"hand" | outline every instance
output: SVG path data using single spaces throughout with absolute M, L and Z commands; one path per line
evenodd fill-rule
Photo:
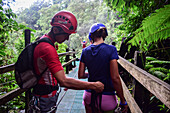
M 98 81 L 96 82 L 95 83 L 96 89 L 94 90 L 98 93 L 99 93 L 103 91 L 104 89 L 104 84 Z
M 57 50 L 58 50 L 58 46 L 57 43 L 55 47 L 56 49 Z
M 69 89 L 65 88 L 64 87 L 64 91 L 67 91 Z
M 128 109 L 128 105 L 120 105 L 118 106 L 122 108 L 121 109 L 122 113 L 127 113 Z

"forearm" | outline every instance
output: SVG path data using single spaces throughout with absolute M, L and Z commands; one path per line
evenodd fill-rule
M 115 78 L 117 79 L 113 80 L 113 85 L 115 86 L 114 89 L 115 89 L 117 94 L 120 98 L 121 102 L 124 103 L 125 102 L 125 98 L 124 98 L 122 85 L 120 79 L 121 78 Z
M 121 101 L 124 105 L 125 101 L 123 93 L 123 90 L 120 78 L 118 70 L 117 60 L 113 60 L 111 61 L 110 62 L 110 71 L 113 84 L 117 94 L 120 98 Z
M 69 78 L 67 77 L 60 85 L 67 88 L 72 89 L 81 90 L 90 89 L 95 90 L 96 89 L 95 82 L 87 82 L 78 80 L 73 78 Z
M 99 92 L 103 91 L 104 87 L 104 85 L 100 82 L 87 82 L 78 80 L 73 78 L 69 78 L 65 76 L 64 70 L 62 70 L 57 72 L 54 74 L 54 75 L 58 82 L 59 82 L 60 86 L 65 87 L 71 89 L 81 90 L 90 89 L 97 91 L 95 92 Z

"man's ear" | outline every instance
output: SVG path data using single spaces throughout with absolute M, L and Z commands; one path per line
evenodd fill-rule
M 58 34 L 59 33 L 59 29 L 57 27 L 53 27 L 52 31 L 53 31 L 54 34 Z

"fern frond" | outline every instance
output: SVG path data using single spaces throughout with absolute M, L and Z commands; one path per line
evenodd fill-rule
M 160 27 L 163 26 L 166 22 L 167 24 L 167 22 L 170 18 L 170 5 L 167 5 L 163 8 L 161 8 L 155 11 L 155 13 L 151 14 L 151 16 L 145 18 L 145 19 L 142 23 L 142 25 L 144 29 L 146 28 L 150 29 L 148 30 L 151 31 L 158 28 L 162 28 Z
M 146 59 L 146 61 L 150 61 L 157 60 L 157 59 L 153 57 L 147 56 Z
M 112 0 L 111 4 L 112 4 L 113 9 L 116 8 L 116 4 L 117 5 L 119 0 Z
M 168 76 L 162 72 L 158 71 L 151 71 L 153 72 L 149 72 L 160 79 L 162 79 Z
M 118 3 L 116 7 L 120 8 L 120 11 L 121 9 L 125 4 L 124 0 L 118 0 Z
M 164 40 L 168 38 L 169 36 L 170 38 L 170 5 L 167 5 L 163 8 L 157 9 L 155 13 L 151 14 L 152 15 L 148 17 L 143 20 L 142 25 L 143 26 L 135 31 L 135 35 L 134 38 L 129 41 L 129 43 L 130 43 L 135 46 L 135 45 L 139 45 L 139 40 L 141 43 L 141 45 L 146 45 L 147 47 L 150 43 L 159 41 L 160 40 Z
M 158 71 L 165 73 L 168 73 L 168 69 L 160 67 L 153 67 L 155 68 L 151 68 L 150 67 L 149 72 Z

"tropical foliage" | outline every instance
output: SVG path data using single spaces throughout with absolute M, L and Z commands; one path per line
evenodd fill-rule
M 167 46 L 167 45 L 169 41 L 169 29 L 170 31 L 169 25 L 170 19 L 169 21 L 170 16 L 169 14 L 170 12 L 168 2 L 167 0 L 136 0 L 129 0 L 131 1 L 123 0 L 104 0 L 109 7 L 113 10 L 116 10 L 118 15 L 123 19 L 123 24 L 120 25 L 118 29 L 118 34 L 120 35 L 117 35 L 119 38 L 126 37 L 127 43 L 130 43 L 129 49 L 133 46 L 137 46 L 139 51 L 144 51 L 147 55 L 155 57 L 159 56 L 160 59 L 169 59 L 170 57 L 169 55 L 170 51 L 169 46 Z M 162 57 L 161 54 L 165 54 Z M 151 51 L 155 50 L 154 51 L 154 52 Z M 157 54 L 155 53 L 158 52 Z
M 147 50 L 146 46 L 147 47 L 152 43 L 157 42 L 161 40 L 165 40 L 170 37 L 170 33 L 169 35 L 170 29 L 170 5 L 165 5 L 164 8 L 161 8 L 157 10 L 155 10 L 155 13 L 153 13 L 149 16 L 144 19 L 146 20 L 143 20 L 140 28 L 135 31 L 135 35 L 134 38 L 128 42 L 133 44 L 131 45 L 136 45 L 134 46 L 140 45 L 140 48 L 144 50 L 143 51 Z
M 170 39 L 170 33 L 169 35 L 170 29 L 170 6 L 167 0 L 114 0 L 104 0 L 104 1 L 111 9 L 117 11 L 118 16 L 123 19 L 123 24 L 120 25 L 117 30 L 117 36 L 121 39 L 125 39 L 124 43 L 129 46 L 129 48 L 127 53 L 131 53 L 135 46 L 135 50 L 141 51 L 141 52 L 145 53 L 146 56 L 150 56 L 151 57 L 146 57 L 146 61 L 145 70 L 164 81 L 168 83 L 169 83 L 169 74 L 170 46 L 169 47 Z M 158 104 L 162 104 L 153 96 L 154 98 L 151 97 L 151 104 L 154 103 L 159 105 L 161 107 L 160 110 L 165 110 L 161 112 L 169 112 L 168 108 L 163 105 Z M 153 110 L 149 112 L 157 112 L 157 109 Z M 134 59 L 130 59 L 131 62 Z
M 31 29 L 31 42 L 40 37 L 46 33 L 48 33 L 51 27 L 49 23 L 50 23 L 51 19 L 56 12 L 62 10 L 67 10 L 72 12 L 76 17 L 78 21 L 78 26 L 77 33 L 70 36 L 70 40 L 62 44 L 58 44 L 59 48 L 57 51 L 59 54 L 65 52 L 66 48 L 75 49 L 77 53 L 77 57 L 79 58 L 82 50 L 80 39 L 88 41 L 87 45 L 89 45 L 88 36 L 89 29 L 92 24 L 98 22 L 105 24 L 108 30 L 108 36 L 105 41 L 107 44 L 111 44 L 114 41 L 118 50 L 120 49 L 121 43 L 122 38 L 126 38 L 125 42 L 129 47 L 128 53 L 132 47 L 136 46 L 136 50 L 144 52 L 147 56 L 151 56 L 146 58 L 146 62 L 145 69 L 146 70 L 155 76 L 165 81 L 165 82 L 169 82 L 169 72 L 170 49 L 169 45 L 170 41 L 169 37 L 170 27 L 170 5 L 168 4 L 168 0 L 99 0 L 50 0 L 53 2 L 46 2 L 46 0 L 38 0 L 30 7 L 25 9 L 21 9 L 14 13 L 10 7 L 10 4 L 16 0 L 0 0 L 0 66 L 4 66 L 10 64 L 15 63 L 19 54 L 23 49 L 25 47 L 24 43 L 24 29 Z M 14 72 L 9 72 L 1 75 L 0 76 L 2 78 L 0 81 L 1 95 L 16 88 L 17 86 L 14 81 Z M 22 102 L 18 105 L 15 104 L 23 100 L 23 96 L 16 98 L 13 102 L 8 103 L 11 108 L 9 109 L 21 109 L 25 106 Z M 60 60 L 63 64 L 65 58 L 61 56 Z M 162 110 L 167 109 L 164 105 L 160 105 Z

